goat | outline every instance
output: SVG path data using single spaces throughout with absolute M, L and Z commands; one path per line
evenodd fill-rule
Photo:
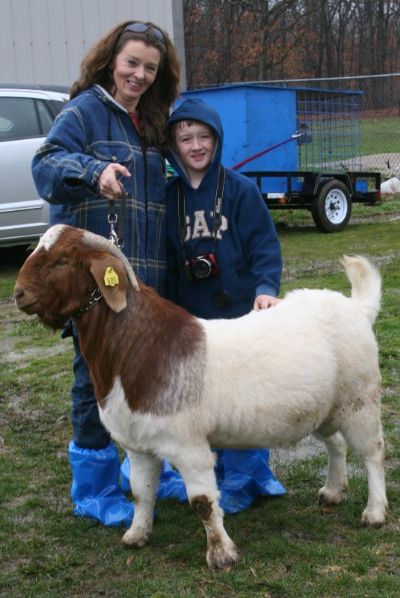
M 400 193 L 400 179 L 397 177 L 392 177 L 382 183 L 380 189 L 382 193 L 388 193 L 386 194 L 395 193 Z
M 125 257 L 110 241 L 89 232 L 64 225 L 55 225 L 48 230 L 20 270 L 15 287 L 15 303 L 26 314 L 36 314 L 49 327 L 60 328 L 68 318 L 75 318 L 83 354 L 89 366 L 102 421 L 113 437 L 128 453 L 132 465 L 130 480 L 135 503 L 135 518 L 121 540 L 127 545 L 144 546 L 152 530 L 155 498 L 162 459 L 167 459 L 178 469 L 185 483 L 190 504 L 203 523 L 207 538 L 207 563 L 210 568 L 229 569 L 238 558 L 237 549 L 224 528 L 214 470 L 214 455 L 209 446 L 238 448 L 287 446 L 312 433 L 325 442 L 328 453 L 327 483 L 319 490 L 319 502 L 334 504 L 342 501 L 346 484 L 346 440 L 363 461 L 368 474 L 368 503 L 362 515 L 362 524 L 377 527 L 383 524 L 387 507 L 384 468 L 384 449 L 380 413 L 380 378 L 377 344 L 371 328 L 380 308 L 381 280 L 378 271 L 363 257 L 344 257 L 342 261 L 352 287 L 351 299 L 331 290 L 296 290 L 291 292 L 274 308 L 249 314 L 235 320 L 201 320 L 161 297 L 137 280 Z

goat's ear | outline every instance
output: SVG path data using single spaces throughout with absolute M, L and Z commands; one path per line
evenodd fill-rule
M 94 278 L 106 302 L 110 309 L 117 313 L 126 308 L 127 304 L 126 296 L 128 285 L 128 279 L 122 262 L 117 258 L 108 254 L 106 257 L 92 259 L 90 263 L 90 271 Z

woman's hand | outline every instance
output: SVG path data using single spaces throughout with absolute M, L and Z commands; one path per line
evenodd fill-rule
M 122 196 L 123 191 L 123 187 L 121 183 L 118 179 L 118 176 L 131 177 L 129 170 L 123 165 L 116 163 L 111 163 L 104 169 L 99 178 L 99 190 L 102 197 L 114 200 Z
M 254 310 L 259 311 L 265 309 L 267 309 L 276 305 L 277 305 L 277 303 L 281 301 L 281 300 L 276 297 L 267 295 L 260 295 L 255 298 L 255 299 L 253 307 Z

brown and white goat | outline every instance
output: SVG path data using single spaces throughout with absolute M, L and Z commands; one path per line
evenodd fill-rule
M 122 539 L 126 545 L 144 546 L 152 530 L 153 511 L 162 458 L 169 460 L 182 474 L 191 506 L 201 518 L 207 535 L 207 564 L 215 568 L 228 568 L 238 559 L 236 547 L 225 531 L 214 472 L 214 457 L 210 447 L 283 447 L 312 433 L 326 443 L 329 462 L 326 483 L 319 491 L 319 500 L 328 503 L 341 503 L 346 485 L 346 440 L 363 461 L 368 473 L 368 503 L 361 517 L 364 525 L 375 526 L 383 525 L 387 505 L 384 474 L 384 450 L 380 414 L 380 378 L 377 343 L 371 328 L 380 306 L 381 286 L 379 272 L 363 257 L 344 257 L 343 264 L 352 285 L 352 298 L 329 290 L 298 290 L 290 293 L 273 309 L 252 313 L 236 320 L 201 321 L 161 297 L 136 279 L 126 259 L 109 241 L 82 230 L 59 225 L 49 229 L 21 269 L 15 286 L 15 299 L 19 308 L 29 314 L 37 314 L 44 323 L 55 328 L 62 326 L 68 318 L 76 318 L 82 350 L 91 372 L 102 421 L 113 437 L 128 453 L 131 463 L 131 483 L 135 504 L 135 515 L 131 526 Z M 95 294 L 99 299 L 91 308 Z

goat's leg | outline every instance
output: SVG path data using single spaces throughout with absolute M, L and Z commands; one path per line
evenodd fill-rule
M 349 439 L 349 443 L 357 454 L 362 458 L 367 472 L 368 482 L 368 500 L 366 509 L 363 511 L 361 520 L 364 525 L 374 527 L 379 527 L 384 524 L 388 504 L 386 496 L 385 477 L 384 464 L 385 456 L 384 441 L 381 435 L 373 439 L 369 438 L 369 443 L 365 442 L 359 443 Z
M 347 488 L 347 477 L 346 454 L 347 444 L 342 434 L 339 432 L 327 437 L 318 432 L 313 435 L 320 439 L 325 443 L 328 453 L 328 469 L 327 478 L 324 486 L 319 491 L 318 495 L 320 503 L 327 504 L 339 504 L 343 499 L 344 493 Z
M 364 457 L 364 463 L 367 471 L 369 492 L 368 495 L 368 501 L 366 509 L 363 511 L 361 520 L 364 525 L 374 527 L 380 527 L 384 522 L 388 504 L 386 496 L 385 485 L 384 460 L 384 442 L 382 438 L 380 444 L 373 455 Z
M 182 451 L 184 461 L 175 456 L 172 458 L 185 483 L 189 501 L 192 508 L 202 521 L 207 537 L 207 552 L 206 559 L 209 568 L 229 570 L 238 559 L 238 553 L 235 545 L 225 530 L 223 523 L 223 511 L 218 504 L 219 496 L 214 470 L 215 457 L 209 447 L 200 447 L 196 449 L 193 446 Z
M 127 450 L 130 463 L 130 481 L 135 508 L 134 517 L 131 526 L 123 536 L 122 542 L 127 545 L 141 547 L 147 543 L 148 539 L 151 534 L 153 525 L 154 509 L 161 468 L 161 460 L 154 456 Z
M 366 403 L 366 407 L 347 419 L 342 431 L 349 444 L 362 460 L 366 468 L 368 480 L 368 500 L 366 509 L 363 511 L 361 520 L 364 525 L 374 527 L 379 527 L 384 523 L 388 504 L 386 496 L 384 463 L 385 459 L 385 450 L 380 417 L 379 403 L 377 400 Z

